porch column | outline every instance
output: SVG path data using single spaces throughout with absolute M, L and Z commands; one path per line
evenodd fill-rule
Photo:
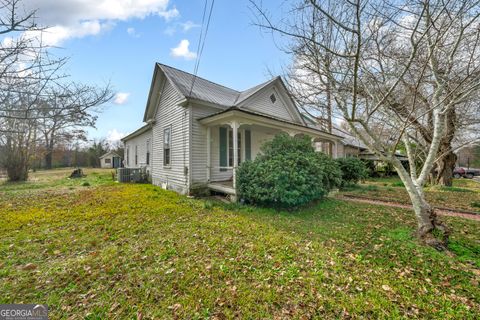
M 237 121 L 233 121 L 231 124 L 232 129 L 233 141 L 233 187 L 235 190 L 235 194 L 236 192 L 236 172 L 238 165 L 238 129 L 239 125 Z
M 336 159 L 338 157 L 337 148 L 337 141 L 335 141 L 334 144 L 333 153 L 332 158 Z
M 206 175 L 207 179 L 207 182 L 210 182 L 211 176 L 211 128 L 209 125 L 207 128 L 207 146 L 206 144 L 207 150 L 207 165 L 206 167 L 207 171 Z

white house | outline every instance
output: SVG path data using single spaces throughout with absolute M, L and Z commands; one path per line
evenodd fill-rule
M 333 157 L 343 156 L 345 137 L 320 130 L 314 122 L 307 121 L 297 108 L 281 78 L 277 77 L 244 91 L 237 91 L 177 69 L 158 63 L 155 68 L 143 120 L 145 125 L 122 139 L 125 145 L 125 166 L 133 168 L 138 167 L 146 167 L 154 184 L 186 194 L 210 189 L 235 196 L 235 179 L 236 169 L 241 162 L 255 158 L 264 142 L 270 140 L 280 131 L 293 135 L 301 134 L 310 136 L 317 149 L 329 150 L 324 145 L 333 144 Z
M 101 168 L 117 168 L 121 167 L 121 156 L 114 152 L 108 152 L 100 157 L 100 164 Z

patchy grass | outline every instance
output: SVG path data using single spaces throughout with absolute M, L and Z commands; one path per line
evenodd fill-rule
M 12 196 L 0 203 L 0 303 L 47 303 L 51 311 L 51 318 L 134 318 L 141 314 L 145 318 L 277 318 L 419 318 L 474 319 L 480 316 L 480 271 L 480 223 L 456 218 L 447 219 L 453 227 L 451 250 L 456 254 L 448 255 L 418 245 L 412 235 L 414 224 L 411 213 L 406 210 L 331 200 L 291 213 L 189 199 L 150 185 L 107 184 L 100 187 L 79 187 L 76 191 L 52 195 L 48 192 L 31 193 L 31 201 L 25 202 L 23 197 Z
M 87 168 L 82 170 L 87 177 L 70 179 L 69 177 L 73 170 L 73 168 L 61 168 L 63 169 L 41 170 L 30 173 L 29 181 L 25 182 L 0 182 L 0 197 L 9 195 L 12 196 L 29 195 L 33 193 L 44 192 L 53 192 L 57 193 L 62 192 L 83 189 L 86 187 L 92 187 L 104 185 L 110 185 L 114 183 L 112 175 L 115 171 L 111 169 Z
M 425 188 L 425 193 L 427 198 L 432 204 L 436 206 L 476 212 L 480 212 L 479 206 L 477 204 L 480 198 L 480 183 L 466 179 L 454 179 L 454 185 L 451 187 L 445 187 L 431 186 Z M 343 194 L 349 194 L 353 195 L 357 194 L 376 199 L 394 201 L 402 203 L 409 203 L 410 200 L 402 182 L 396 177 L 390 177 L 386 178 L 376 178 L 370 179 L 357 186 L 344 190 Z

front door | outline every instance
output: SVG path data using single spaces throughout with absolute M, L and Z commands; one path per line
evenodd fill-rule
M 120 166 L 120 157 L 113 157 L 113 168 L 119 168 Z

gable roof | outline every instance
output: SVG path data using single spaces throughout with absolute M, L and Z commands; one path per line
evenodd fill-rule
M 235 102 L 235 106 L 240 104 L 259 91 L 270 84 L 280 79 L 280 77 L 276 77 L 272 79 L 253 87 L 249 89 L 243 91 L 239 93 Z
M 369 148 L 359 139 L 352 134 L 342 129 L 334 123 L 332 123 L 332 134 L 343 137 L 342 143 L 346 146 L 348 146 L 364 150 Z M 318 129 L 323 130 L 323 128 L 316 119 L 313 118 L 313 116 L 303 113 L 302 112 L 302 116 L 307 120 L 307 125 Z
M 102 159 L 106 157 L 111 156 L 122 157 L 115 152 L 111 151 L 108 152 L 98 158 Z
M 192 99 L 214 104 L 221 109 L 227 109 L 231 107 L 236 107 L 266 87 L 278 81 L 282 89 L 286 90 L 292 104 L 298 113 L 298 119 L 303 122 L 299 112 L 280 76 L 278 76 L 265 82 L 243 91 L 238 91 L 216 83 L 192 74 L 161 63 L 156 63 L 146 110 L 144 117 L 144 121 L 148 120 L 147 117 L 148 113 L 148 109 L 151 105 L 150 101 L 154 92 L 154 85 L 159 70 L 164 74 L 166 79 L 168 79 L 178 92 L 182 96 L 186 99 Z
M 227 107 L 232 106 L 235 102 L 240 92 L 205 79 L 197 76 L 194 82 L 194 75 L 163 64 L 157 63 L 157 66 L 165 73 L 167 77 L 184 97 L 196 99 L 221 105 Z M 192 83 L 194 84 L 192 89 Z
M 120 139 L 123 143 L 124 142 L 142 134 L 150 130 L 151 130 L 152 126 L 150 123 L 145 125 L 131 133 Z

